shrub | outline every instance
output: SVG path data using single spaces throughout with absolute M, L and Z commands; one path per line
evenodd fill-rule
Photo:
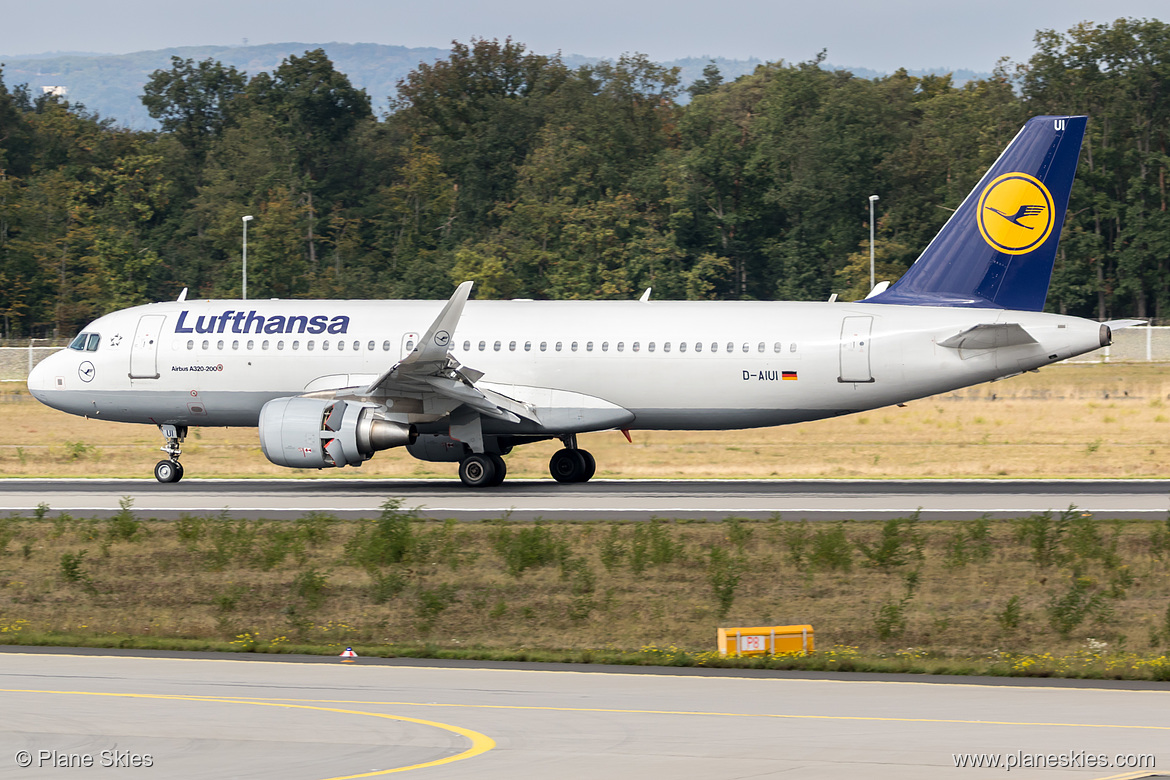
M 860 540 L 856 543 L 859 550 L 867 560 L 866 566 L 886 571 L 905 565 L 912 559 L 921 561 L 924 557 L 925 538 L 917 528 L 918 512 L 908 518 L 891 518 L 883 524 L 878 544 L 871 546 Z
M 1087 577 L 1073 577 L 1069 589 L 1062 594 L 1055 594 L 1050 598 L 1046 608 L 1051 626 L 1062 638 L 1067 639 L 1076 628 L 1088 617 L 1106 607 L 1104 594 L 1095 588 L 1093 581 Z
M 328 578 L 326 574 L 311 568 L 299 574 L 293 579 L 292 587 L 294 594 L 301 598 L 312 609 L 317 609 L 323 604 L 328 586 Z
M 134 501 L 128 496 L 124 496 L 119 501 L 120 511 L 107 520 L 108 538 L 112 540 L 127 541 L 132 541 L 142 532 L 142 522 L 136 518 L 131 510 Z
M 76 553 L 66 552 L 61 555 L 60 562 L 60 568 L 61 578 L 68 583 L 82 583 L 87 582 L 89 578 L 83 567 L 84 559 L 88 552 L 84 549 Z
M 547 524 L 537 521 L 534 525 L 514 530 L 501 526 L 493 534 L 494 547 L 497 553 L 504 561 L 506 572 L 517 578 L 527 569 L 550 565 L 568 556 L 567 545 L 556 537 Z
M 708 569 L 708 579 L 718 606 L 717 614 L 721 618 L 726 617 L 733 603 L 735 596 L 735 592 L 739 585 L 742 571 L 742 562 L 733 556 L 725 549 L 721 547 L 712 547 L 709 552 Z
M 1013 595 L 1006 603 L 1001 611 L 995 613 L 997 622 L 1004 633 L 1010 633 L 1019 627 L 1022 617 L 1021 601 L 1019 595 Z
M 815 568 L 827 570 L 851 571 L 853 562 L 852 549 L 842 524 L 838 524 L 830 529 L 817 529 L 812 538 L 812 550 L 808 560 Z

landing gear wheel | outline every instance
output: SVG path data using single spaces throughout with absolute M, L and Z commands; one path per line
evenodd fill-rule
M 583 450 L 577 450 L 583 458 L 586 464 L 586 469 L 583 477 L 580 481 L 586 482 L 592 479 L 596 471 L 596 461 L 593 455 L 587 451 Z
M 507 471 L 507 467 L 506 463 L 500 455 L 491 454 L 487 456 L 490 458 L 495 469 L 495 475 L 489 486 L 498 486 L 504 481 Z
M 157 480 L 161 483 L 173 483 L 178 482 L 182 475 L 182 470 L 178 463 L 168 460 L 162 460 L 157 463 L 154 469 L 154 473 Z
M 497 470 L 491 456 L 486 454 L 473 454 L 461 461 L 459 469 L 459 476 L 464 485 L 475 488 L 492 486 L 496 477 Z
M 565 448 L 555 453 L 550 460 L 549 469 L 551 474 L 558 482 L 567 483 L 574 483 L 586 481 L 590 473 L 589 462 L 581 450 Z

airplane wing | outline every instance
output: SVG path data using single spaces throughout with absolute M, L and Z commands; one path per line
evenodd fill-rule
M 476 388 L 475 383 L 484 375 L 480 371 L 461 365 L 450 351 L 453 336 L 474 282 L 466 281 L 460 285 L 411 353 L 374 379 L 363 392 L 367 396 L 379 393 L 417 397 L 436 396 L 461 403 L 482 414 L 510 422 L 518 422 L 523 418 L 540 424 L 534 407 L 491 390 Z
M 939 346 L 959 350 L 968 350 L 991 349 L 1039 343 L 1023 327 L 1016 323 L 997 323 L 976 325 L 938 343 Z

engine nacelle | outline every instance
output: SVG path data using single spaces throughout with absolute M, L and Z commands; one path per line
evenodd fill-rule
M 377 451 L 411 444 L 418 437 L 412 425 L 381 418 L 378 405 L 360 402 L 298 397 L 289 397 L 271 400 L 262 407 L 258 426 L 262 449 L 266 457 L 275 464 L 293 468 L 328 468 L 360 465 Z

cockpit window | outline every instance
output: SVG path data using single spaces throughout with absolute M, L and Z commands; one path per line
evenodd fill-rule
M 69 349 L 84 351 L 89 335 L 86 333 L 81 333 L 69 344 Z
M 92 352 L 97 351 L 100 340 L 100 334 L 90 334 L 88 340 L 88 344 L 86 347 L 86 351 Z

